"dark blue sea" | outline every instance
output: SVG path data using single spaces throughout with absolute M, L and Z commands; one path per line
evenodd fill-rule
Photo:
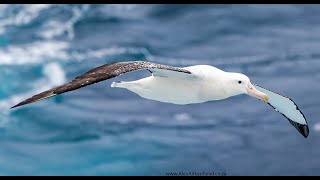
M 0 5 L 0 175 L 158 175 L 165 176 L 174 173 L 183 175 L 320 175 L 320 5 L 116 5 L 39 5 Z M 289 97 L 296 102 L 308 121 L 310 132 L 309 138 L 305 138 L 279 113 L 261 101 L 246 95 L 235 96 L 225 100 L 188 105 L 175 105 L 144 99 L 126 89 L 110 88 L 112 81 L 137 79 L 150 75 L 148 71 L 135 72 L 15 109 L 10 110 L 10 107 L 34 94 L 62 84 L 95 67 L 112 62 L 131 60 L 145 60 L 179 67 L 201 64 L 211 65 L 224 70 L 243 73 L 250 77 L 252 82 Z

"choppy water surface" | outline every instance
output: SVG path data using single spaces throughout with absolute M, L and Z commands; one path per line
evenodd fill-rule
M 320 44 L 320 5 L 315 5 L 0 5 L 0 158 L 0 175 L 165 175 L 169 172 L 224 172 L 228 175 L 319 175 L 320 159 L 320 127 L 319 116 Z M 310 131 L 310 136 L 306 139 L 280 114 L 256 99 L 243 95 L 221 101 L 181 106 L 146 100 L 124 89 L 109 88 L 112 80 L 104 82 L 13 110 L 8 110 L 11 106 L 29 96 L 41 91 L 61 84 L 93 68 L 111 61 L 144 60 L 178 66 L 185 66 L 199 64 L 209 64 L 228 71 L 234 71 L 246 74 L 255 82 L 294 99 L 308 120 Z M 149 74 L 140 72 L 115 78 L 119 80 L 137 79 Z

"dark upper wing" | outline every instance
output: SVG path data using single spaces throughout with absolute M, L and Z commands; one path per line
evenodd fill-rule
M 287 97 L 271 91 L 264 88 L 258 85 L 254 85 L 256 89 L 266 94 L 267 94 L 269 99 L 268 104 L 272 107 L 277 111 L 281 113 L 284 117 L 286 117 L 291 124 L 292 124 L 306 139 L 309 134 L 309 130 L 308 125 L 306 119 L 304 115 L 293 100 Z
M 19 103 L 11 108 L 13 108 L 34 102 L 64 93 L 66 92 L 75 90 L 92 84 L 112 78 L 120 75 L 126 73 L 137 70 L 143 69 L 147 69 L 152 72 L 156 72 L 156 74 L 165 74 L 160 70 L 164 70 L 170 72 L 179 72 L 183 74 L 191 74 L 191 72 L 187 70 L 181 68 L 175 67 L 143 61 L 130 61 L 128 62 L 117 62 L 104 65 L 93 69 L 77 77 L 73 80 L 63 85 L 59 86 L 38 94 L 26 100 Z

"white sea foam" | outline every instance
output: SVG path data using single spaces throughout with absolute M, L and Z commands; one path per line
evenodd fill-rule
M 10 5 L 4 4 L 0 4 L 0 18 L 1 18 L 5 15 L 5 11 L 9 6 Z
M 318 132 L 320 132 L 320 123 L 316 123 L 313 127 L 314 130 Z
M 139 15 L 142 11 L 141 7 L 136 6 L 138 5 L 130 4 L 108 4 L 103 6 L 103 13 L 106 13 L 106 15 L 111 16 L 123 18 L 134 18 Z
M 178 121 L 187 121 L 192 119 L 192 117 L 187 113 L 179 113 L 174 115 L 174 119 Z
M 144 48 L 131 48 L 115 47 L 105 48 L 94 50 L 80 51 L 70 51 L 70 46 L 67 42 L 50 40 L 48 41 L 41 41 L 33 43 L 23 45 L 15 46 L 10 46 L 6 48 L 0 50 L 0 65 L 15 65 L 34 64 L 38 64 L 47 62 L 58 61 L 72 60 L 79 61 L 89 60 L 93 58 L 102 58 L 107 56 L 128 53 L 133 53 L 131 54 L 139 53 L 143 54 L 149 57 L 149 52 Z
M 49 82 L 49 86 L 53 86 L 62 84 L 67 81 L 66 80 L 65 73 L 63 69 L 58 63 L 53 62 L 46 65 L 45 66 L 43 70 L 43 73 L 46 77 Z M 36 88 L 38 85 L 35 86 L 35 87 Z M 47 89 L 47 87 L 44 88 Z
M 15 64 L 13 65 L 20 64 L 18 65 L 25 64 L 30 64 L 41 63 L 47 60 L 58 59 L 66 59 L 69 57 L 66 50 L 69 46 L 68 43 L 63 42 L 59 41 L 45 41 L 43 42 L 37 42 L 29 44 L 18 46 L 10 46 L 6 48 L 0 50 L 0 65 L 10 65 Z
M 21 6 L 19 12 L 13 16 L 7 18 L 1 19 L 0 20 L 0 35 L 4 33 L 5 33 L 6 27 L 9 26 L 18 26 L 27 24 L 31 22 L 37 17 L 38 17 L 41 11 L 47 9 L 53 5 L 45 4 L 29 4 L 25 5 L 18 5 Z M 0 10 L 4 11 L 8 6 L 1 6 Z
M 101 58 L 112 55 L 124 54 L 128 53 L 133 54 L 143 54 L 148 57 L 150 57 L 151 56 L 148 50 L 144 48 L 133 48 L 115 47 L 111 47 L 109 48 L 105 48 L 94 50 L 90 50 L 83 52 L 72 52 L 69 54 L 70 59 L 75 59 L 73 60 L 81 61 L 90 59 L 95 58 Z
M 43 38 L 48 39 L 52 39 L 65 33 L 67 33 L 67 36 L 69 40 L 73 39 L 74 37 L 74 24 L 82 18 L 83 13 L 89 9 L 89 5 L 84 5 L 80 7 L 76 7 L 72 8 L 72 12 L 73 14 L 71 18 L 66 21 L 63 22 L 55 20 L 51 20 L 47 22 L 44 26 L 44 30 L 39 33 L 39 35 Z

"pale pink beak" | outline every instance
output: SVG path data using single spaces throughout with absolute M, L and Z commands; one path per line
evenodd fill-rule
M 250 83 L 252 82 L 249 82 L 248 85 L 247 89 L 248 95 L 252 96 L 253 97 L 257 98 L 265 102 L 266 103 L 268 103 L 268 96 L 266 94 L 259 91 Z

